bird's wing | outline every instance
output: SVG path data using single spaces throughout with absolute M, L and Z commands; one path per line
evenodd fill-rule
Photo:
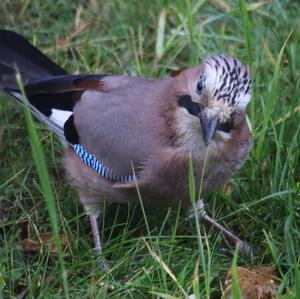
M 80 143 L 99 159 L 121 175 L 127 175 L 132 172 L 132 166 L 139 168 L 146 164 L 149 156 L 156 153 L 170 141 L 168 130 L 163 114 L 170 96 L 170 79 L 153 80 L 122 76 L 88 75 L 70 75 L 44 55 L 21 36 L 13 32 L 0 30 L 0 89 L 11 95 L 20 102 L 24 101 L 15 78 L 16 70 L 20 72 L 24 85 L 26 94 L 29 100 L 29 107 L 36 117 L 46 124 L 63 139 L 65 138 L 70 144 Z
M 80 99 L 76 104 L 74 108 L 74 125 L 77 131 L 80 143 L 84 146 L 107 166 L 122 176 L 132 174 L 132 166 L 138 171 L 145 164 L 148 157 L 152 154 L 159 151 L 160 148 L 170 143 L 168 136 L 168 131 L 163 114 L 164 105 L 167 103 L 168 93 L 170 93 L 170 79 L 152 80 L 148 79 L 121 77 L 114 77 L 113 76 L 103 78 L 104 86 L 112 86 L 104 92 L 90 91 L 84 92 Z
M 23 81 L 26 95 L 29 101 L 29 106 L 34 115 L 41 121 L 46 124 L 56 133 L 62 138 L 68 137 L 64 133 L 64 127 L 65 123 L 72 114 L 73 108 L 75 104 L 80 98 L 83 92 L 87 90 L 101 90 L 101 80 L 105 75 L 60 75 L 56 76 L 46 75 L 35 78 L 31 78 L 29 79 L 25 77 L 26 81 Z M 16 85 L 15 79 L 13 77 L 9 79 L 10 85 L 6 84 L 0 88 L 20 102 L 23 102 L 24 100 L 19 89 Z M 4 84 L 6 80 L 0 80 L 0 84 Z

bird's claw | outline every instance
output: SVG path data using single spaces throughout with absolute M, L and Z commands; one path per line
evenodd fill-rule
M 202 219 L 207 222 L 211 225 L 216 229 L 223 233 L 230 242 L 235 244 L 238 245 L 238 253 L 242 256 L 248 257 L 252 257 L 253 255 L 253 247 L 246 242 L 240 239 L 233 233 L 220 224 L 215 220 L 208 215 L 204 208 L 203 200 L 199 200 L 196 204 L 197 215 Z M 193 209 L 189 211 L 188 218 L 189 220 L 195 217 L 195 210 Z

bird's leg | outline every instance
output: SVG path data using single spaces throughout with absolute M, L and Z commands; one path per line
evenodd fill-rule
M 98 222 L 98 216 L 94 214 L 93 214 L 89 216 L 90 218 L 90 219 L 92 230 L 94 240 L 95 248 L 97 256 L 100 256 L 102 251 L 102 247 L 100 237 Z
M 94 214 L 90 214 L 92 215 L 89 215 L 92 229 L 93 236 L 95 247 L 96 254 L 97 260 L 99 264 L 100 270 L 102 272 L 106 272 L 109 268 L 107 260 L 101 256 L 102 252 L 102 248 L 99 230 L 98 221 L 98 215 Z
M 238 244 L 240 254 L 247 256 L 251 256 L 252 254 L 252 249 L 250 245 L 247 242 L 243 241 L 230 231 L 216 221 L 207 214 L 204 208 L 203 200 L 199 200 L 196 204 L 196 208 L 197 210 L 198 216 L 214 227 L 216 229 L 223 233 L 229 241 L 233 243 Z M 189 212 L 189 219 L 193 218 L 195 216 L 192 208 Z

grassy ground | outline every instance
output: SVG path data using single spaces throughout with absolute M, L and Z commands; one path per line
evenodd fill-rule
M 208 1 L 110 1 L 52 1 L 14 1 L 2 0 L 0 4 L 0 27 L 17 31 L 25 36 L 71 73 L 119 73 L 158 77 L 165 76 L 175 69 L 191 66 L 212 53 L 230 53 L 251 64 L 253 80 L 253 98 L 249 108 L 249 120 L 253 134 L 253 148 L 248 160 L 226 188 L 219 190 L 206 199 L 207 210 L 219 221 L 256 246 L 256 252 L 253 258 L 238 257 L 238 265 L 246 267 L 261 265 L 273 266 L 282 282 L 277 294 L 279 298 L 287 292 L 286 298 L 300 298 L 299 258 L 300 254 L 300 156 L 299 152 L 300 44 L 299 1 L 264 1 L 252 2 L 247 6 L 249 24 L 241 12 L 239 2 L 218 0 Z M 42 233 L 51 231 L 51 223 L 34 162 L 22 107 L 1 94 L 0 119 L 0 298 L 49 298 L 67 297 L 67 292 L 71 298 L 156 298 L 159 292 L 163 298 L 181 298 L 196 291 L 199 281 L 201 298 L 221 298 L 223 291 L 226 271 L 232 262 L 232 256 L 223 253 L 224 237 L 207 226 L 201 226 L 205 259 L 201 259 L 195 225 L 186 221 L 184 215 L 176 211 L 146 210 L 147 223 L 139 206 L 109 206 L 101 218 L 102 236 L 105 242 L 104 255 L 113 262 L 111 268 L 106 274 L 98 273 L 92 249 L 93 244 L 89 221 L 85 215 L 74 190 L 68 185 L 60 159 L 62 148 L 57 138 L 41 124 L 35 123 L 44 152 L 57 204 L 57 215 L 60 232 L 68 238 L 63 254 L 67 286 L 63 286 L 60 264 L 57 255 L 46 246 L 36 252 L 24 250 L 24 239 L 38 239 Z

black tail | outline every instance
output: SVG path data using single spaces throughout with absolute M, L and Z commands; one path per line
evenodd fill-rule
M 72 116 L 73 107 L 75 103 L 80 97 L 83 92 L 88 89 L 97 89 L 99 86 L 99 81 L 104 76 L 98 75 L 70 75 L 38 50 L 25 39 L 16 33 L 10 31 L 0 30 L 0 89 L 7 93 L 20 102 L 23 102 L 15 77 L 17 70 L 21 75 L 31 110 L 38 119 L 45 123 L 56 133 L 61 137 L 68 139 L 65 135 L 64 128 L 66 121 L 70 118 L 69 122 L 73 120 Z
M 0 30 L 0 71 L 1 75 L 0 84 L 0 89 L 10 89 L 17 88 L 15 80 L 15 73 L 17 68 L 19 71 L 25 84 L 30 80 L 47 76 L 67 75 L 67 72 L 53 62 L 25 39 L 21 36 L 11 31 Z
M 67 75 L 67 72 L 54 63 L 37 49 L 33 46 L 23 37 L 13 32 L 2 30 L 0 32 L 0 90 L 2 90 L 14 97 L 18 101 L 22 102 L 23 100 L 16 81 L 16 70 L 21 74 L 22 80 L 25 86 L 32 81 L 51 76 Z M 46 115 L 31 103 L 30 104 L 31 111 L 38 119 L 45 123 L 56 133 L 63 138 L 64 136 L 61 125 L 52 120 L 49 119 L 49 115 Z

